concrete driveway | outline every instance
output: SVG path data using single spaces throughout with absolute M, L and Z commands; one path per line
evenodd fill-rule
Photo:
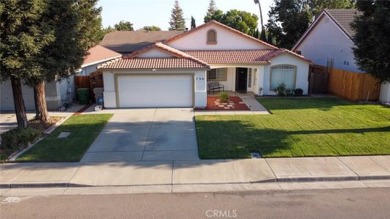
M 126 110 L 113 110 L 114 115 L 84 156 L 81 161 L 85 163 L 96 162 L 118 162 L 141 161 L 168 161 L 191 160 L 199 160 L 194 119 L 194 114 L 192 109 L 128 109 Z

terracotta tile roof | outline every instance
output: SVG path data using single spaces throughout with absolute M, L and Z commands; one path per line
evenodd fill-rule
M 146 47 L 131 54 L 124 56 L 124 58 L 135 58 L 144 53 L 154 48 L 157 48 L 170 54 L 178 58 L 185 58 L 190 59 L 201 64 L 207 65 L 207 63 L 190 55 L 186 53 L 169 46 L 164 44 L 160 42 L 158 42 L 153 45 Z
M 262 59 L 262 57 L 274 51 L 274 49 L 266 49 L 262 50 L 192 50 L 182 51 L 205 62 L 209 64 L 264 64 L 268 63 L 268 60 Z
M 183 33 L 183 31 L 115 31 L 107 34 L 100 43 L 100 45 L 120 53 L 130 53 L 140 49 L 146 46 L 152 45 L 157 42 L 161 42 L 168 39 Z
M 260 58 L 262 60 L 269 60 L 284 53 L 287 53 L 292 55 L 298 58 L 311 63 L 311 60 L 307 59 L 303 56 L 289 50 L 283 48 L 279 48 L 281 49 L 274 50 L 271 52 L 267 54 Z
M 106 63 L 99 67 L 99 69 L 174 69 L 178 68 L 183 69 L 204 69 L 208 68 L 208 66 L 192 60 L 185 58 L 178 58 L 172 57 L 174 58 L 131 58 L 129 59 L 123 58 L 110 62 Z
M 358 15 L 358 10 L 354 9 L 326 9 L 325 11 L 338 25 L 351 39 L 355 34 L 355 32 L 350 26 L 353 21 L 354 17 Z
M 280 48 L 282 49 L 274 49 L 252 50 L 216 50 L 212 51 L 208 50 L 192 50 L 182 51 L 205 62 L 209 64 L 265 64 L 269 62 L 273 58 L 284 53 L 288 53 L 306 61 L 311 62 L 310 60 L 304 58 L 304 57 L 289 50 Z
M 248 35 L 242 32 L 228 26 L 217 21 L 213 20 L 210 21 L 191 30 L 178 35 L 172 37 L 164 42 L 168 44 L 168 43 L 176 40 L 201 29 L 213 24 L 215 24 L 223 28 L 227 29 L 232 32 L 236 34 L 238 34 L 268 47 L 271 49 L 276 49 L 278 48 L 274 46 L 258 39 Z
M 88 50 L 88 54 L 85 58 L 83 63 L 82 66 L 83 67 L 105 61 L 110 61 L 108 60 L 113 59 L 121 57 L 122 55 L 118 53 L 108 49 L 99 45 L 96 45 Z

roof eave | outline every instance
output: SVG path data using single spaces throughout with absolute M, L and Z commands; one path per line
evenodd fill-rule
M 90 66 L 104 62 L 105 62 L 115 59 L 122 57 L 122 55 L 118 55 L 118 56 L 108 58 L 93 62 L 81 65 L 80 69 L 81 68 L 84 68 Z
M 169 70 L 173 70 L 184 69 L 189 71 L 194 70 L 208 70 L 211 68 L 209 67 L 203 67 L 201 68 L 99 68 L 99 70 L 108 71 L 128 70 L 131 69 L 131 70 L 140 71 L 158 71 L 165 70 L 163 71 Z
M 322 11 L 320 15 L 318 17 L 309 27 L 305 32 L 300 38 L 298 41 L 291 50 L 294 51 L 297 49 L 302 42 L 312 30 L 318 23 L 324 15 L 325 14 L 325 10 L 323 11 Z

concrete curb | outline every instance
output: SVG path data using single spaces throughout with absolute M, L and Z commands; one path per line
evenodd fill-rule
M 390 175 L 384 176 L 385 175 L 379 176 L 363 176 L 362 177 L 356 176 L 350 176 L 342 177 L 344 176 L 330 177 L 298 177 L 273 179 L 269 180 L 248 182 L 234 183 L 230 182 L 224 183 L 189 183 L 167 184 L 154 184 L 120 185 L 100 185 L 96 186 L 92 185 L 88 185 L 69 183 L 12 183 L 0 184 L 0 189 L 23 188 L 70 188 L 87 187 L 91 188 L 108 187 L 128 187 L 151 186 L 187 186 L 191 185 L 193 186 L 200 185 L 198 186 L 209 185 L 218 185 L 241 184 L 255 184 L 262 185 L 260 184 L 279 183 L 298 183 L 321 182 L 339 182 L 344 181 L 355 182 L 359 182 L 374 180 L 390 180 Z

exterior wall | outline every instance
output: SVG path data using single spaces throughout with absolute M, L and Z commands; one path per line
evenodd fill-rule
M 66 100 L 68 96 L 67 95 L 69 90 L 70 92 L 70 96 L 73 100 L 75 97 L 75 90 L 74 77 L 73 75 L 66 79 L 62 79 L 61 81 L 57 82 L 58 86 L 60 90 L 60 92 L 59 92 L 61 100 Z
M 295 57 L 292 55 L 288 54 L 284 54 L 271 59 L 271 64 L 264 67 L 263 90 L 263 95 L 276 95 L 276 93 L 275 92 L 270 90 L 271 76 L 271 68 L 272 66 L 281 65 L 292 65 L 296 66 L 296 79 L 295 88 L 301 88 L 303 91 L 304 95 L 308 95 L 308 81 L 309 63 L 305 61 Z
M 114 73 L 110 72 L 103 72 L 104 90 L 103 94 L 104 100 L 104 106 L 107 108 L 116 108 L 116 95 L 115 84 Z
M 172 55 L 167 53 L 167 52 L 162 51 L 159 49 L 153 49 L 151 50 L 150 50 L 137 56 L 138 57 L 143 58 L 147 57 L 160 58 L 172 57 Z
M 266 66 L 260 66 L 258 69 L 258 74 L 257 72 L 258 77 L 256 81 L 257 81 L 258 86 L 257 87 L 257 92 L 254 92 L 258 95 L 264 95 L 264 88 L 265 80 L 266 70 Z
M 201 108 L 206 107 L 207 103 L 207 88 L 206 83 L 207 79 L 205 70 L 198 70 L 194 71 L 188 70 L 182 70 L 173 70 L 167 71 L 169 70 L 145 71 L 129 71 L 131 70 L 123 71 L 117 71 L 113 72 L 107 71 L 103 72 L 104 88 L 104 104 L 106 108 L 117 108 L 116 99 L 116 94 L 115 75 L 118 74 L 163 74 L 193 74 L 194 80 L 194 107 Z
M 14 104 L 13 97 L 12 88 L 10 80 L 8 80 L 1 83 L 0 84 L 0 110 L 3 111 L 14 111 Z M 27 111 L 31 111 L 35 110 L 34 98 L 33 93 L 33 89 L 27 86 L 22 86 L 23 100 L 24 98 L 25 106 Z
M 381 87 L 380 98 L 379 98 L 381 103 L 388 104 L 390 104 L 390 82 L 386 82 L 388 83 L 382 83 Z
M 62 103 L 62 99 L 67 99 L 61 97 L 66 94 L 66 89 L 62 89 L 66 80 L 64 80 L 60 82 L 54 82 L 46 83 L 46 96 L 47 106 L 48 110 L 57 110 Z M 0 105 L 0 111 L 14 111 L 14 105 L 12 89 L 11 85 L 10 80 L 8 80 L 0 84 L 0 98 L 1 96 Z M 22 87 L 23 97 L 25 105 L 27 111 L 35 111 L 35 106 L 33 93 L 33 89 L 27 86 L 23 85 Z M 71 81 L 70 85 L 74 91 L 73 75 Z
M 333 67 L 340 69 L 357 72 L 362 72 L 358 67 L 355 62 L 353 53 L 352 48 L 354 44 L 350 38 L 341 30 L 339 28 L 327 15 L 324 15 L 318 22 L 317 24 L 306 37 L 297 48 L 294 49 L 297 51 L 301 51 L 302 55 L 314 62 L 316 64 L 326 66 L 328 59 L 334 59 Z M 348 66 L 343 62 L 347 62 L 350 64 Z
M 46 97 L 47 107 L 49 110 L 53 110 L 58 109 L 58 107 L 62 105 L 61 96 L 60 83 L 58 82 L 49 82 L 51 83 L 46 83 Z
M 195 98 L 194 102 L 195 106 L 193 107 L 198 108 L 205 108 L 207 105 L 207 88 L 206 84 L 207 78 L 206 71 L 196 71 L 194 74 L 194 79 L 195 87 L 194 85 L 195 90 L 194 92 L 195 94 L 194 96 Z
M 168 43 L 168 45 L 177 49 L 182 50 L 236 50 L 259 49 L 267 49 L 268 47 L 245 37 L 214 24 L 215 25 L 210 25 L 193 32 L 183 37 Z M 217 32 L 217 44 L 207 45 L 207 32 L 212 29 Z
M 96 71 L 97 71 L 97 67 L 101 64 L 103 63 L 98 63 L 100 64 L 96 64 L 88 66 L 82 68 L 80 72 L 80 69 L 78 73 L 77 71 L 76 74 L 78 76 L 88 76 L 92 73 Z

